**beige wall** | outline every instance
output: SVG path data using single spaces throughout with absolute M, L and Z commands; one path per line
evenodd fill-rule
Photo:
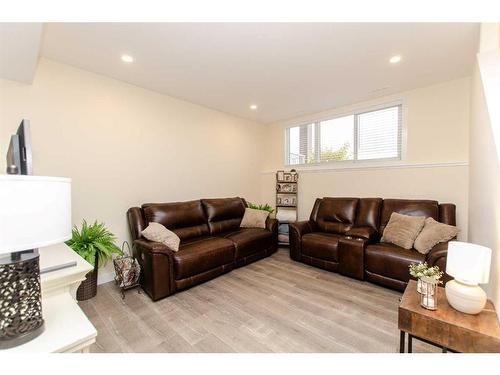
M 47 60 L 41 59 L 33 84 L 26 85 L 0 79 L 0 170 L 5 171 L 5 154 L 9 138 L 23 117 L 31 120 L 34 167 L 34 173 L 40 175 L 68 176 L 72 178 L 73 222 L 78 225 L 82 219 L 103 221 L 118 238 L 119 243 L 129 238 L 126 220 L 126 208 L 146 202 L 186 200 L 207 197 L 243 196 L 251 200 L 258 200 L 260 195 L 258 180 L 262 163 L 257 149 L 263 141 L 263 125 L 247 121 L 163 95 Z M 101 275 L 106 276 L 109 266 Z
M 467 236 L 468 156 L 469 109 L 470 99 L 470 78 L 463 78 L 386 97 L 270 125 L 266 135 L 266 155 L 261 181 L 261 196 L 263 202 L 274 202 L 274 171 L 284 168 L 284 130 L 286 126 L 302 123 L 320 118 L 342 114 L 357 109 L 402 100 L 404 105 L 404 125 L 407 141 L 404 159 L 399 165 L 366 163 L 359 169 L 352 168 L 342 169 L 299 168 L 299 218 L 304 219 L 309 215 L 315 197 L 342 195 L 359 196 L 376 196 L 396 198 L 426 198 L 457 204 L 457 223 L 461 231 L 460 238 L 465 240 Z
M 497 314 L 500 318 L 500 185 L 499 152 L 500 138 L 495 141 L 500 125 L 500 118 L 496 108 L 488 108 L 487 101 L 497 108 L 500 100 L 500 77 L 498 73 L 500 65 L 500 57 L 498 25 L 485 24 L 481 28 L 481 48 L 472 78 L 470 142 L 469 217 L 469 241 L 492 248 L 492 259 L 490 281 L 487 287 L 488 295 L 493 301 L 497 309 Z M 493 131 L 496 126 L 497 134 Z

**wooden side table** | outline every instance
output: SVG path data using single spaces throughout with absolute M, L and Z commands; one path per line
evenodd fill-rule
M 420 295 L 416 290 L 416 281 L 410 280 L 400 302 L 398 313 L 398 327 L 400 331 L 400 353 L 405 352 L 405 336 L 408 335 L 408 352 L 412 353 L 412 339 L 414 338 L 442 348 L 444 351 L 480 353 L 485 352 L 500 352 L 500 328 L 494 306 L 489 299 L 484 310 L 479 315 L 470 315 L 462 313 L 454 309 L 447 303 L 444 287 L 437 287 L 438 309 L 434 311 L 428 310 L 420 306 Z

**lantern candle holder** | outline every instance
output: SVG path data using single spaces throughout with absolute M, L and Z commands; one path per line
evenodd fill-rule
M 431 310 L 437 310 L 437 288 L 439 283 L 438 279 L 431 277 L 423 277 L 419 280 L 421 280 L 421 286 L 420 303 L 422 307 Z

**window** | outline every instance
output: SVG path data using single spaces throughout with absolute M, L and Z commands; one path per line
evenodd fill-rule
M 345 116 L 319 121 L 304 125 L 287 128 L 285 133 L 287 147 L 286 160 L 287 165 L 308 164 L 313 164 L 342 161 L 353 161 L 395 159 L 401 159 L 401 153 L 402 105 L 395 105 L 380 109 L 362 112 L 356 112 Z

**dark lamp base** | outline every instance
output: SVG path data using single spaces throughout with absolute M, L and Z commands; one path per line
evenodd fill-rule
M 44 329 L 44 323 L 42 315 L 41 293 L 39 263 L 39 255 L 37 250 L 13 253 L 9 257 L 4 257 L 0 258 L 0 285 L 2 285 L 0 292 L 0 349 L 5 349 L 17 346 L 25 343 L 40 335 Z

